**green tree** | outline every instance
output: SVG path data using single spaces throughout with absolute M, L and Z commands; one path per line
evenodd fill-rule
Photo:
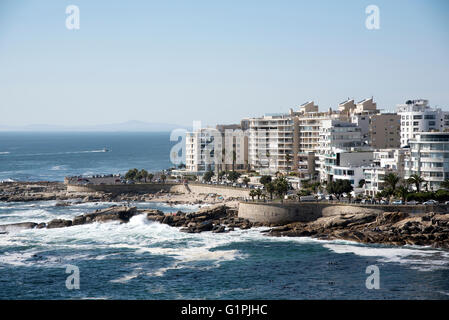
M 226 173 L 225 171 L 220 171 L 217 176 L 220 181 L 222 181 L 223 177 L 227 174 Z
M 143 168 L 140 172 L 140 177 L 144 179 L 144 182 L 147 182 L 148 175 L 149 175 L 148 171 L 147 171 L 144 169 Z
M 273 182 L 275 189 L 276 194 L 279 195 L 280 198 L 283 199 L 284 195 L 288 192 L 289 186 L 287 179 L 284 177 L 277 177 Z
M 363 188 L 366 182 L 365 179 L 361 179 L 359 182 L 358 186 L 360 187 L 358 188 Z
M 444 180 L 444 181 L 440 183 L 440 187 L 444 189 L 449 189 L 449 179 L 448 179 Z
M 276 188 L 273 182 L 270 182 L 265 185 L 266 192 L 267 191 L 270 195 L 270 199 L 273 200 L 273 194 L 275 193 L 276 189 Z
M 272 177 L 268 175 L 263 175 L 265 176 L 262 176 L 259 180 L 260 183 L 265 186 L 267 184 L 271 182 L 272 182 Z
M 257 196 L 256 190 L 252 189 L 254 190 L 250 190 L 249 195 L 252 199 L 254 202 L 254 197 Z
M 160 179 L 161 179 L 164 184 L 165 182 L 167 178 L 168 177 L 164 174 L 163 173 L 160 177 Z
M 233 171 L 232 171 L 228 173 L 227 178 L 231 181 L 235 183 L 239 178 L 241 174 L 237 172 Z
M 250 181 L 251 180 L 247 177 L 244 177 L 242 180 L 243 184 L 247 187 L 248 187 L 248 185 Z
M 211 171 L 208 171 L 204 174 L 203 179 L 204 181 L 209 182 L 210 182 L 212 178 L 214 175 L 215 174 Z
M 137 177 L 139 172 L 137 168 L 133 168 L 135 169 L 130 169 L 125 175 L 125 179 L 130 180 L 136 180 Z
M 150 173 L 149 173 L 147 178 L 149 178 L 147 179 L 151 182 L 153 180 L 154 176 L 154 174 Z
M 260 199 L 260 198 L 263 194 L 262 190 L 258 189 L 255 189 L 255 193 L 258 199 L 259 201 Z
M 417 192 L 420 192 L 420 189 L 423 182 L 425 182 L 425 180 L 418 174 L 413 174 L 408 178 L 407 182 L 414 185 L 416 189 Z
M 339 179 L 335 181 L 330 181 L 328 182 L 326 188 L 329 194 L 335 194 L 338 200 L 339 200 L 341 196 L 343 193 L 347 193 L 347 194 L 354 190 L 349 180 L 341 180 Z
M 401 198 L 402 202 L 405 203 L 407 199 L 409 193 L 409 189 L 408 186 L 404 185 L 400 185 L 396 190 L 396 195 Z
M 384 181 L 386 188 L 385 190 L 389 196 L 394 195 L 396 192 L 397 184 L 399 183 L 400 179 L 398 175 L 394 173 L 390 173 L 386 175 L 385 174 Z

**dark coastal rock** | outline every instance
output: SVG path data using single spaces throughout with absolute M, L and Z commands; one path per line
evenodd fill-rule
M 47 223 L 47 228 L 49 229 L 56 228 L 60 228 L 72 226 L 72 221 L 70 220 L 58 219 L 54 219 Z
M 60 201 L 56 203 L 55 206 L 58 207 L 66 207 L 72 205 L 68 202 L 66 202 Z
M 215 225 L 212 231 L 214 233 L 224 233 L 226 228 L 224 227 L 226 226 L 217 225 L 216 227 Z
M 79 216 L 74 219 L 78 218 L 78 222 L 81 224 L 84 217 L 84 223 L 102 222 L 115 221 L 128 222 L 131 217 L 137 213 L 137 208 L 135 207 L 134 207 L 116 206 L 83 215 L 83 218 Z
M 60 228 L 73 226 L 80 225 L 97 222 L 119 221 L 124 223 L 128 222 L 131 217 L 138 213 L 136 207 L 126 207 L 112 206 L 112 207 L 105 209 L 82 215 L 76 216 L 73 220 L 55 219 L 51 221 L 46 224 L 44 223 L 36 224 L 37 228 Z
M 391 223 L 395 223 L 404 219 L 408 217 L 408 214 L 403 212 L 384 212 L 384 213 L 378 216 L 376 220 L 376 222 L 380 224 Z
M 185 213 L 180 211 L 175 214 L 164 214 L 160 212 L 147 214 L 147 219 L 169 225 L 175 227 L 180 227 L 180 232 L 193 233 L 199 233 L 207 231 L 211 231 L 215 233 L 222 233 L 227 231 L 225 225 L 229 227 L 228 231 L 232 231 L 237 227 L 243 229 L 248 229 L 252 227 L 252 225 L 249 221 L 237 217 L 237 210 L 221 205 L 203 207 L 196 212 Z
M 31 229 L 35 228 L 38 224 L 33 222 L 25 222 L 21 223 L 16 223 L 12 224 L 0 225 L 0 232 L 5 233 L 9 233 L 7 232 L 22 230 L 27 229 Z
M 365 243 L 381 243 L 395 245 L 430 245 L 434 247 L 445 248 L 449 248 L 449 214 L 439 214 L 431 213 L 411 216 L 402 212 L 385 212 L 378 215 L 362 213 L 358 214 L 345 214 L 323 217 L 311 222 L 301 223 L 292 223 L 278 227 L 274 227 L 264 232 L 266 235 L 273 236 L 303 237 L 308 236 L 326 240 L 339 239 L 354 241 Z
M 86 217 L 83 215 L 79 215 L 81 216 L 77 216 L 73 219 L 72 224 L 73 226 L 77 225 L 81 225 L 86 223 Z

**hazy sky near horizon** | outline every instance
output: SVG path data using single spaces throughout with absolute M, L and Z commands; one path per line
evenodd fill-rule
M 274 1 L 248 0 L 134 1 L 50 0 L 46 1 L 2 0 L 0 4 L 0 125 L 55 124 L 70 125 L 103 124 L 133 120 L 190 125 L 194 119 L 208 124 L 236 122 L 245 117 L 288 111 L 311 99 L 325 110 L 348 98 L 359 100 L 373 95 L 380 108 L 390 110 L 407 99 L 428 98 L 431 104 L 449 110 L 449 1 L 443 0 L 360 0 Z M 67 30 L 65 7 L 74 4 L 80 8 L 80 30 Z M 367 30 L 365 7 L 373 4 L 380 8 L 380 30 Z

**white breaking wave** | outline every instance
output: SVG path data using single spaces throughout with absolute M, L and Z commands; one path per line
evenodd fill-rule
M 10 154 L 10 152 L 0 152 L 0 155 L 5 155 Z
M 46 156 L 57 155 L 72 154 L 76 154 L 95 153 L 102 153 L 109 152 L 103 149 L 98 149 L 100 150 L 95 150 L 77 151 L 58 152 L 50 153 L 38 153 L 22 154 L 18 154 L 18 156 Z M 9 154 L 9 152 L 5 153 L 3 154 Z
M 65 165 L 57 165 L 50 168 L 51 171 L 58 171 L 62 170 L 67 169 L 67 166 Z
M 104 260 L 122 254 L 123 250 L 136 255 L 147 255 L 168 257 L 173 260 L 167 265 L 153 269 L 143 265 L 131 266 L 128 273 L 110 281 L 120 283 L 125 283 L 140 276 L 162 277 L 170 270 L 183 268 L 202 269 L 217 268 L 224 262 L 248 258 L 239 250 L 220 248 L 234 243 L 263 241 L 267 243 L 286 242 L 302 244 L 314 244 L 322 246 L 338 254 L 354 254 L 360 256 L 377 258 L 377 262 L 396 263 L 422 271 L 449 268 L 449 252 L 441 250 L 418 247 L 375 247 L 342 240 L 326 241 L 311 238 L 277 237 L 268 237 L 260 232 L 269 228 L 255 228 L 248 230 L 237 230 L 229 233 L 215 234 L 208 232 L 197 234 L 184 233 L 170 226 L 147 220 L 145 215 L 138 215 L 131 218 L 129 222 L 122 224 L 117 221 L 106 223 L 96 223 L 65 228 L 20 230 L 14 233 L 0 235 L 0 247 L 9 249 L 19 247 L 27 249 L 0 255 L 0 265 L 24 266 L 59 267 L 64 264 L 70 264 L 73 260 L 88 259 Z M 55 201 L 22 204 L 1 203 L 0 224 L 4 224 L 6 214 L 8 223 L 29 221 L 40 222 L 57 218 L 70 219 L 79 214 L 91 211 L 87 210 L 99 204 L 84 203 L 69 207 L 54 207 Z M 46 257 L 45 251 L 54 251 L 61 250 L 62 254 L 55 257 Z M 98 249 L 107 251 L 98 255 Z
M 387 248 L 372 247 L 364 245 L 353 245 L 331 244 L 322 245 L 336 253 L 343 254 L 349 253 L 365 257 L 378 257 L 377 261 L 382 263 L 395 263 L 408 265 L 410 268 L 422 271 L 429 271 L 445 269 L 449 269 L 449 252 L 433 249 L 413 247 L 414 248 L 402 247 L 385 247 Z

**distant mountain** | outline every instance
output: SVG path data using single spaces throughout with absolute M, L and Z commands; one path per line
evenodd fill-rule
M 12 126 L 0 125 L 0 132 L 10 131 L 45 132 L 54 132 L 58 131 L 61 132 L 67 131 L 88 132 L 154 132 L 171 131 L 175 129 L 189 129 L 188 127 L 174 124 L 160 123 L 149 123 L 141 121 L 132 120 L 121 123 L 96 125 L 76 126 L 49 125 L 45 124 L 35 124 L 23 126 Z

